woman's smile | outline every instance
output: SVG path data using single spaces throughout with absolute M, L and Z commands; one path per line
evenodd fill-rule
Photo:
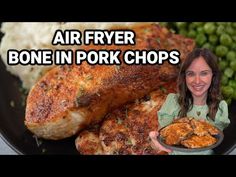
M 192 85 L 193 90 L 198 91 L 199 91 L 203 90 L 205 85 Z

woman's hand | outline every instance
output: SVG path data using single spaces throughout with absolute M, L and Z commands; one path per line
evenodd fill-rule
M 157 137 L 159 136 L 159 132 L 157 131 L 151 131 L 149 134 L 149 136 L 151 140 L 151 144 L 152 148 L 158 151 L 158 153 L 162 151 L 169 153 L 173 152 L 171 151 L 173 150 L 168 149 L 163 146 L 157 141 Z

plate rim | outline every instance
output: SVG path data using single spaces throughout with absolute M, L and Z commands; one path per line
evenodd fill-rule
M 10 141 L 7 136 L 4 135 L 2 131 L 0 131 L 0 137 L 7 146 L 17 154 L 15 155 L 24 155 L 24 153 L 17 147 L 12 143 Z

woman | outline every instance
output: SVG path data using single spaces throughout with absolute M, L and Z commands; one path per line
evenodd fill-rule
M 178 80 L 178 94 L 174 94 L 172 93 L 168 95 L 165 102 L 161 108 L 158 112 L 159 129 L 172 123 L 175 118 L 179 118 L 187 116 L 205 120 L 222 130 L 228 126 L 230 122 L 228 115 L 228 107 L 227 103 L 223 100 L 221 100 L 220 87 L 220 72 L 217 63 L 217 58 L 212 52 L 207 49 L 196 48 L 189 54 L 184 62 L 181 67 Z M 189 153 L 183 153 L 169 150 L 164 147 L 157 141 L 157 136 L 160 134 L 156 131 L 152 131 L 149 135 L 152 141 L 152 146 L 160 151 L 164 151 L 170 154 L 191 154 Z M 212 154 L 213 152 L 211 149 L 206 151 L 202 151 L 194 154 Z

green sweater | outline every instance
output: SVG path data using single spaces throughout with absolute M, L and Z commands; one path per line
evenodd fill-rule
M 208 106 L 206 105 L 201 106 L 195 105 L 193 105 L 193 107 L 187 114 L 188 117 L 193 117 L 197 119 L 206 119 L 208 122 L 222 130 L 222 131 L 229 125 L 230 121 L 228 117 L 228 107 L 227 103 L 223 100 L 219 103 L 219 108 L 216 114 L 215 119 L 214 121 L 207 116 L 208 112 Z M 165 102 L 162 106 L 160 110 L 158 112 L 158 116 L 159 128 L 165 127 L 166 126 L 172 123 L 173 119 L 178 117 L 178 112 L 179 114 L 180 107 L 177 100 L 179 95 L 171 93 L 167 97 Z M 173 151 L 171 154 L 186 155 L 192 155 L 197 154 L 195 155 L 208 154 L 213 154 L 213 150 L 206 150 L 206 151 L 186 153 L 186 152 Z

